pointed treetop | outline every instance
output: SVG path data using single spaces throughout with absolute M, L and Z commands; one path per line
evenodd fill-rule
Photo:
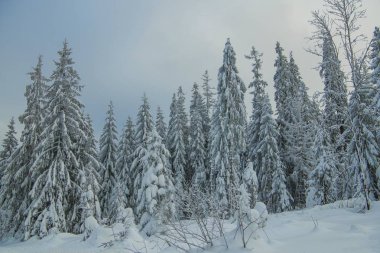
M 281 55 L 282 57 L 283 53 L 284 49 L 283 49 L 278 41 L 277 40 L 275 50 L 277 54 Z
M 18 143 L 16 136 L 17 133 L 15 129 L 15 122 L 13 117 L 12 117 L 8 125 L 8 132 L 7 130 L 4 140 L 3 138 L 2 149 L 0 153 L 0 161 L 1 161 L 10 157 L 13 152 L 17 147 Z
M 262 68 L 262 62 L 261 58 L 263 54 L 258 52 L 253 45 L 251 50 L 250 55 L 245 55 L 245 58 L 248 59 L 253 60 L 252 65 L 253 81 L 249 84 L 248 88 L 254 87 L 256 91 L 265 92 L 263 91 L 267 84 L 264 80 L 262 80 L 261 66 Z
M 113 107 L 113 102 L 111 99 L 108 106 L 109 110 L 110 113 L 111 111 L 113 115 L 113 111 L 114 105 Z
M 235 73 L 239 73 L 235 65 L 236 63 L 236 56 L 235 58 L 236 53 L 234 51 L 229 39 L 228 38 L 223 51 L 224 52 L 223 59 L 223 67 L 228 71 L 229 67 L 228 66 L 232 67 L 232 69 Z
M 194 91 L 198 91 L 198 87 L 199 87 L 197 83 L 195 81 L 193 84 L 193 89 Z

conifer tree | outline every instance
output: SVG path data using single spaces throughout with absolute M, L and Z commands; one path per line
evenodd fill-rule
M 380 146 L 380 31 L 379 27 L 375 27 L 374 35 L 371 43 L 371 47 L 370 60 L 371 60 L 370 69 L 372 70 L 371 75 L 371 80 L 374 86 L 374 90 L 371 96 L 373 99 L 372 103 L 373 109 L 375 113 L 375 124 L 374 128 L 377 129 L 376 135 L 377 141 L 378 146 Z M 377 181 L 377 186 L 380 190 L 380 167 L 376 171 Z
M 277 142 L 278 134 L 275 122 L 272 116 L 272 111 L 269 100 L 268 95 L 264 94 L 262 105 L 262 114 L 260 127 L 258 130 L 258 143 L 255 151 L 256 157 L 255 155 L 254 166 L 258 166 L 257 170 L 261 172 L 258 178 L 259 184 L 259 199 L 268 205 L 269 212 L 278 212 L 291 209 L 292 198 L 287 188 L 284 173 Z
M 116 177 L 118 176 L 116 171 L 117 149 L 117 131 L 116 124 L 114 116 L 113 105 L 112 100 L 108 107 L 107 115 L 99 143 L 100 148 L 99 159 L 103 166 L 103 170 L 100 173 L 102 181 L 102 186 L 101 191 L 99 196 L 102 210 L 103 210 L 103 216 L 107 218 L 109 217 L 110 209 L 110 205 L 112 190 L 116 183 Z
M 210 150 L 211 142 L 210 137 L 211 121 L 211 117 L 212 113 L 215 103 L 215 88 L 211 86 L 210 82 L 211 80 L 208 71 L 206 70 L 202 77 L 203 85 L 202 83 L 205 110 L 203 118 L 204 118 L 204 132 L 206 156 L 207 158 L 205 161 L 206 173 L 206 177 L 210 179 L 210 164 L 211 156 Z
M 339 199 L 347 198 L 347 182 L 349 182 L 349 174 L 347 170 L 347 162 L 346 157 L 347 142 L 344 138 L 344 133 L 347 128 L 348 108 L 348 98 L 344 74 L 341 68 L 337 50 L 330 32 L 328 28 L 322 30 L 323 39 L 322 50 L 322 61 L 320 73 L 324 83 L 324 91 L 323 95 L 324 103 L 325 124 L 330 137 L 330 141 L 333 148 L 334 154 L 338 162 L 337 167 L 339 175 L 336 182 L 337 194 Z
M 12 155 L 16 149 L 18 145 L 18 141 L 16 137 L 15 122 L 13 117 L 12 117 L 8 125 L 8 130 L 6 133 L 5 137 L 2 142 L 2 149 L 0 152 L 0 165 L 2 169 L 7 163 L 7 161 Z
M 330 203 L 336 200 L 337 192 L 335 187 L 335 183 L 337 175 L 337 163 L 336 158 L 334 155 L 334 150 L 330 142 L 330 133 L 327 129 L 327 125 L 322 124 L 326 121 L 322 120 L 319 120 L 320 124 L 318 127 L 317 133 L 314 145 L 314 152 L 316 159 L 316 164 L 314 168 L 309 175 L 307 195 L 306 204 L 307 207 L 311 207 L 315 205 L 322 205 Z
M 249 88 L 253 88 L 252 95 L 253 93 L 252 106 L 252 113 L 250 121 L 247 128 L 248 136 L 248 158 L 253 162 L 255 170 L 257 175 L 260 179 L 267 178 L 271 177 L 270 171 L 263 167 L 261 163 L 263 153 L 258 148 L 260 141 L 260 130 L 264 122 L 262 121 L 265 91 L 267 84 L 262 78 L 261 70 L 262 62 L 261 58 L 262 56 L 253 46 L 250 55 L 245 56 L 247 59 L 252 60 L 252 65 L 253 81 L 249 84 Z M 262 199 L 263 195 L 267 195 L 268 192 L 264 193 L 265 191 L 260 185 L 258 190 L 259 194 L 259 197 L 262 201 L 267 202 L 267 199 Z M 269 172 L 268 176 L 262 175 Z M 260 184 L 264 181 L 259 180 Z
M 289 59 L 289 66 L 291 89 L 293 92 L 289 98 L 289 102 L 288 104 L 292 118 L 287 124 L 288 152 L 293 170 L 291 177 L 293 186 L 292 192 L 295 206 L 301 208 L 305 207 L 306 201 L 306 196 L 308 175 L 312 169 L 314 162 L 314 156 L 312 150 L 314 140 L 315 118 L 319 115 L 319 110 L 315 111 L 316 108 L 313 106 L 308 96 L 306 86 L 301 77 L 299 70 L 291 52 Z
M 249 162 L 242 175 L 242 184 L 244 184 L 244 188 L 246 192 L 249 197 L 249 208 L 252 209 L 255 207 L 257 201 L 259 185 L 256 173 L 255 173 L 252 162 Z
M 227 214 L 233 214 L 235 210 L 237 191 L 240 185 L 241 167 L 241 156 L 245 151 L 245 139 L 246 117 L 244 98 L 244 94 L 246 90 L 245 85 L 238 75 L 238 71 L 236 67 L 236 62 L 235 53 L 228 38 L 225 46 L 223 60 L 223 65 L 220 67 L 218 76 L 217 97 L 214 113 L 212 119 L 211 135 L 210 139 L 212 140 L 211 146 L 212 168 L 211 177 L 212 190 L 215 194 L 215 198 L 222 211 L 227 211 Z
M 205 104 L 207 112 L 207 115 L 209 118 L 212 112 L 212 109 L 215 103 L 215 99 L 214 97 L 215 95 L 214 88 L 212 88 L 210 84 L 211 78 L 210 80 L 209 76 L 207 69 L 204 74 L 202 76 L 203 86 L 202 84 L 203 90 L 203 95 L 205 99 Z
M 45 110 L 46 102 L 44 97 L 46 92 L 47 87 L 46 83 L 47 79 L 42 75 L 42 58 L 40 55 L 37 65 L 33 68 L 33 72 L 29 73 L 32 84 L 27 85 L 25 94 L 27 107 L 25 111 L 19 118 L 20 122 L 24 125 L 24 129 L 21 134 L 21 144 L 13 154 L 6 167 L 4 164 L 4 176 L 1 181 L 2 187 L 0 193 L 0 209 L 7 210 L 8 218 L 2 218 L 1 221 L 3 228 L 5 225 L 5 232 L 9 234 L 17 233 L 16 237 L 21 236 L 23 228 L 22 224 L 24 213 L 31 200 L 28 196 L 31 187 L 32 181 L 29 176 L 31 172 L 30 169 L 36 158 L 36 148 L 40 140 L 42 131 L 42 121 L 47 112 Z
M 71 50 L 65 40 L 62 50 L 58 52 L 60 57 L 59 61 L 55 62 L 56 68 L 51 76 L 52 84 L 46 95 L 47 101 L 47 115 L 44 119 L 41 140 L 36 149 L 38 153 L 36 160 L 30 169 L 33 182 L 29 195 L 32 201 L 26 210 L 26 217 L 23 223 L 24 229 L 24 240 L 34 235 L 43 237 L 51 233 L 62 232 L 74 232 L 81 220 L 81 213 L 77 211 L 82 207 L 81 199 L 83 192 L 80 175 L 83 156 L 95 161 L 97 157 L 92 157 L 82 146 L 84 141 L 87 140 L 84 118 L 82 112 L 84 107 L 78 99 L 82 88 L 79 84 L 79 76 L 72 66 L 74 63 L 71 57 Z M 86 178 L 94 178 L 95 168 L 89 163 L 86 171 L 91 175 L 85 175 Z M 95 184 L 95 179 L 87 182 Z
M 190 155 L 190 163 L 191 169 L 194 174 L 192 182 L 194 187 L 200 188 L 202 191 L 206 190 L 207 183 L 206 172 L 206 167 L 205 162 L 207 153 L 205 147 L 206 142 L 205 138 L 204 125 L 205 124 L 204 113 L 205 104 L 204 103 L 203 98 L 199 92 L 198 84 L 194 83 L 192 93 L 193 91 L 192 98 L 190 108 L 190 143 L 189 147 Z
M 176 192 L 176 203 L 178 206 L 182 205 L 186 187 L 191 181 L 192 174 L 190 171 L 188 161 L 188 138 L 189 130 L 187 124 L 187 115 L 185 111 L 185 99 L 184 94 L 180 86 L 177 93 L 173 95 L 172 102 L 170 108 L 170 115 L 167 142 L 171 157 L 170 156 L 171 167 L 175 184 Z M 177 214 L 180 216 L 183 214 Z
M 131 196 L 133 185 L 131 168 L 133 160 L 133 153 L 135 150 L 135 134 L 134 127 L 132 119 L 129 116 L 125 125 L 119 142 L 117 160 L 116 164 L 117 172 L 117 176 L 119 180 L 119 186 L 124 193 L 125 197 L 125 202 L 126 200 L 125 206 L 130 206 L 131 204 L 130 200 L 132 196 Z
M 141 188 L 144 159 L 147 153 L 148 137 L 154 126 L 153 121 L 150 110 L 150 106 L 147 98 L 145 94 L 142 98 L 143 102 L 138 111 L 136 126 L 135 145 L 136 148 L 133 154 L 134 159 L 131 166 L 131 172 L 133 185 L 131 195 L 130 201 L 131 205 L 134 209 L 135 214 L 137 222 L 141 217 L 142 213 L 137 208 L 136 203 L 138 196 L 138 190 Z
M 166 145 L 171 155 L 170 158 L 170 164 L 173 164 L 173 155 L 175 151 L 175 146 L 173 145 L 174 137 L 173 137 L 175 130 L 176 125 L 177 105 L 177 97 L 175 93 L 173 93 L 172 100 L 171 99 L 170 109 L 169 120 L 167 136 Z M 172 170 L 175 168 L 171 167 L 173 175 L 176 172 Z
M 192 177 L 192 172 L 189 168 L 189 164 L 188 160 L 189 160 L 188 154 L 189 142 L 189 134 L 188 117 L 186 112 L 185 101 L 185 95 L 180 85 L 177 92 L 177 105 L 176 114 L 177 112 L 176 133 L 178 135 L 182 135 L 182 137 L 178 139 L 176 146 L 180 149 L 181 145 L 177 146 L 180 139 L 182 138 L 183 144 L 183 151 L 176 151 L 179 152 L 183 152 L 184 156 L 184 160 L 180 157 L 177 158 L 178 165 L 183 166 L 184 174 L 184 180 L 183 184 L 190 184 Z
M 152 130 L 153 126 L 153 122 L 150 110 L 150 106 L 148 100 L 148 99 L 144 93 L 143 99 L 142 97 L 143 103 L 140 107 L 139 110 L 137 117 L 136 130 L 136 135 L 135 139 L 137 148 L 138 147 L 147 147 L 147 139 L 148 133 Z
M 347 115 L 348 104 L 347 97 L 347 89 L 344 80 L 344 74 L 341 69 L 337 53 L 331 37 L 326 36 L 323 41 L 323 53 L 320 73 L 324 82 L 324 100 L 325 106 L 324 110 L 325 116 L 325 121 L 332 143 L 336 149 L 342 149 L 338 143 L 346 127 L 345 122 Z
M 293 198 L 287 188 L 284 167 L 281 160 L 279 148 L 277 142 L 279 134 L 277 130 L 276 124 L 272 116 L 272 111 L 268 95 L 264 94 L 261 108 L 262 111 L 260 128 L 258 130 L 258 143 L 255 152 L 254 166 L 259 166 L 258 170 L 262 172 L 259 178 L 259 198 L 266 203 L 269 211 L 272 212 L 280 212 L 290 210 L 292 207 Z
M 169 145 L 173 153 L 171 153 L 172 165 L 171 163 L 175 185 L 176 191 L 176 199 L 177 205 L 181 205 L 185 193 L 186 177 L 186 152 L 185 135 L 183 126 L 182 121 L 181 115 L 179 112 L 178 101 L 177 99 L 177 104 L 174 113 L 172 123 L 170 130 L 173 131 L 168 133 L 169 141 Z
M 157 130 L 157 131 L 163 140 L 163 143 L 166 143 L 167 128 L 164 117 L 163 113 L 160 107 L 158 107 L 157 110 L 155 126 Z
M 12 169 L 8 168 L 10 163 L 14 164 L 17 148 L 18 142 L 16 137 L 15 124 L 14 118 L 12 117 L 8 126 L 8 130 L 2 143 L 2 149 L 0 152 L 0 201 L 1 205 L 0 205 L 5 212 L 0 213 L 0 235 L 4 233 L 8 233 L 12 234 L 14 232 L 12 226 L 15 221 L 12 215 L 16 214 L 19 200 L 17 195 L 15 195 L 15 186 L 11 180 L 14 176 L 15 168 L 11 165 Z
M 349 105 L 349 113 L 350 127 L 348 130 L 351 138 L 348 146 L 349 168 L 351 175 L 353 188 L 352 191 L 352 196 L 363 199 L 365 208 L 369 210 L 371 206 L 371 199 L 378 199 L 380 194 L 376 177 L 376 170 L 378 170 L 379 164 L 379 147 L 376 141 L 375 135 L 371 127 L 375 125 L 375 120 L 374 113 L 371 109 L 371 103 L 370 94 L 372 90 L 366 80 L 356 76 L 356 77 L 362 79 L 357 84 L 350 98 Z
M 271 212 L 276 213 L 290 210 L 292 209 L 292 205 L 293 199 L 287 189 L 286 182 L 285 174 L 283 170 L 283 165 L 282 167 L 281 162 L 278 162 L 276 168 L 273 172 L 272 177 L 272 188 L 268 205 L 268 210 Z
M 282 164 L 285 168 L 285 172 L 288 188 L 294 199 L 295 206 L 302 208 L 305 204 L 306 199 L 307 177 L 313 163 L 313 159 L 311 150 L 313 138 L 313 120 L 318 113 L 317 107 L 311 102 L 307 94 L 307 88 L 300 75 L 298 68 L 291 53 L 289 62 L 283 54 L 283 50 L 277 42 L 276 49 L 278 56 L 275 63 L 276 71 L 274 78 L 275 84 L 275 98 L 278 117 L 277 121 L 279 129 L 278 145 L 280 151 Z
M 174 205 L 174 188 L 170 170 L 169 157 L 170 155 L 164 144 L 162 143 L 162 139 L 154 128 L 148 133 L 147 140 L 147 151 L 142 158 L 142 168 L 141 185 L 137 193 L 136 210 L 139 214 L 139 224 L 140 228 L 145 234 L 149 236 L 160 230 L 160 225 L 168 221 L 173 217 L 175 212 Z
M 291 170 L 293 169 L 291 165 L 290 158 L 287 156 L 289 152 L 288 150 L 289 146 L 289 135 L 287 132 L 287 126 L 291 123 L 293 119 L 291 111 L 291 107 L 290 102 L 295 92 L 293 87 L 291 87 L 290 76 L 289 63 L 286 56 L 283 53 L 283 49 L 277 41 L 276 48 L 277 58 L 275 62 L 276 74 L 275 72 L 274 78 L 275 98 L 277 113 L 277 122 L 279 130 L 278 142 L 278 146 L 280 151 L 281 157 L 286 170 L 286 175 L 290 175 L 293 171 Z
M 98 196 L 101 187 L 100 183 L 100 176 L 98 172 L 103 169 L 102 165 L 98 159 L 97 153 L 98 154 L 96 145 L 97 143 L 94 134 L 94 130 L 92 125 L 92 121 L 89 115 L 84 116 L 84 128 L 85 136 L 81 138 L 81 144 L 78 148 L 80 170 L 78 174 L 78 179 L 81 193 L 79 199 L 79 204 L 76 211 L 78 215 L 79 222 L 74 226 L 73 231 L 75 233 L 83 233 L 85 230 L 85 224 L 87 219 L 94 219 L 100 221 L 101 219 L 101 210 L 100 203 Z

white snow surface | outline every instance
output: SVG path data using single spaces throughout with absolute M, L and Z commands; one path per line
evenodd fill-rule
M 313 208 L 270 215 L 265 229 L 259 232 L 258 237 L 250 241 L 249 249 L 243 249 L 238 239 L 230 239 L 228 251 L 221 246 L 211 249 L 207 252 L 228 252 L 287 253 L 357 253 L 380 253 L 380 202 L 373 202 L 372 209 L 365 213 L 358 213 L 352 208 L 339 208 L 340 205 L 332 205 L 318 206 Z M 180 252 L 173 248 L 165 248 L 164 244 L 156 245 L 157 238 L 153 239 L 145 239 L 133 228 L 129 229 L 127 239 L 122 242 L 117 242 L 110 248 L 99 247 L 102 243 L 112 240 L 112 229 L 100 226 L 91 234 L 89 240 L 83 241 L 83 235 L 76 235 L 64 233 L 49 236 L 41 240 L 33 238 L 25 242 L 10 240 L 0 242 L 0 252 L 15 253 L 42 253 L 53 252 L 66 253 L 99 252 Z M 113 227 L 114 232 L 123 229 L 121 224 L 117 224 Z M 232 230 L 235 226 L 226 221 L 226 229 Z M 231 230 L 230 235 L 234 234 Z

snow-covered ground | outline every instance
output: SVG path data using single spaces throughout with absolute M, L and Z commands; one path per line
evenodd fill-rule
M 296 211 L 270 215 L 265 231 L 261 231 L 258 238 L 252 241 L 249 250 L 237 249 L 238 242 L 231 242 L 229 251 L 219 247 L 210 251 L 213 252 L 247 252 L 270 253 L 339 253 L 380 253 L 380 202 L 374 202 L 372 210 L 366 213 L 357 213 L 352 209 L 336 208 L 331 205 Z M 157 245 L 151 241 L 146 241 L 135 231 L 131 231 L 127 237 L 131 238 L 121 243 L 117 243 L 111 248 L 98 247 L 103 243 L 112 239 L 112 229 L 100 227 L 87 241 L 82 241 L 82 236 L 67 234 L 60 234 L 48 237 L 41 240 L 31 239 L 25 242 L 8 241 L 0 243 L 0 252 L 15 253 L 37 253 L 52 252 L 57 253 L 98 252 L 175 252 L 175 249 L 169 249 Z

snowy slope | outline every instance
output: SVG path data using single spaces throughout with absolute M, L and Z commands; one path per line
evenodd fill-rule
M 278 214 L 270 215 L 265 231 L 261 231 L 259 237 L 251 243 L 249 251 L 237 247 L 238 242 L 231 242 L 229 251 L 219 248 L 214 249 L 209 252 L 232 252 L 295 253 L 344 253 L 380 253 L 380 202 L 374 202 L 372 210 L 364 214 L 356 213 L 351 209 L 336 209 L 333 205 Z M 135 231 L 131 231 L 129 235 L 131 239 L 119 244 L 115 244 L 112 248 L 106 249 L 98 246 L 102 243 L 112 239 L 112 230 L 108 228 L 100 228 L 84 243 L 81 236 L 69 234 L 61 234 L 45 238 L 41 240 L 32 239 L 26 242 L 18 242 L 12 241 L 0 242 L 0 252 L 15 253 L 21 253 L 25 252 L 32 253 L 57 252 L 61 253 L 72 252 L 127 252 L 138 251 L 145 252 L 145 248 L 150 252 L 174 252 L 176 251 L 155 246 L 153 242 L 146 241 Z

